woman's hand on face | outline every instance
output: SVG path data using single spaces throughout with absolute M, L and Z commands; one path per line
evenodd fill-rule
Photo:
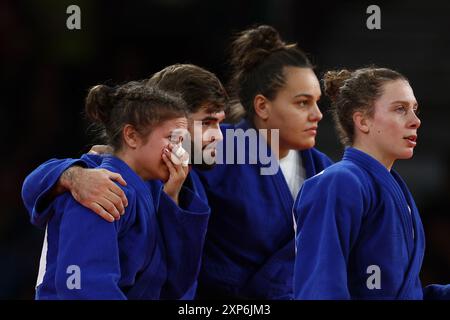
M 189 158 L 189 154 L 179 145 L 169 144 L 167 148 L 163 152 L 162 158 L 167 167 L 169 171 L 169 178 L 164 185 L 163 189 L 174 201 L 174 202 L 178 204 L 178 198 L 183 184 L 189 172 L 189 166 L 188 168 Z

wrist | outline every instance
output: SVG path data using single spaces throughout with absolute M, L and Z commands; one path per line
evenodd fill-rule
M 56 187 L 58 191 L 63 192 L 68 191 L 66 190 L 71 190 L 73 181 L 74 179 L 74 175 L 75 175 L 83 169 L 82 167 L 78 166 L 72 166 L 65 170 L 61 176 Z
M 178 201 L 179 203 L 178 198 L 178 194 L 176 195 L 169 195 L 174 202 L 174 203 L 178 205 Z
M 178 204 L 178 200 L 179 192 L 168 190 L 165 188 L 163 188 L 164 191 L 167 195 L 168 196 L 177 204 Z

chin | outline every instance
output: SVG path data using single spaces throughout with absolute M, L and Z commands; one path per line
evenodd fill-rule
M 302 143 L 299 143 L 295 149 L 300 150 L 305 150 L 313 148 L 315 145 L 315 139 L 310 139 L 312 140 L 302 141 Z
M 214 166 L 216 163 L 216 159 L 215 155 L 212 155 L 210 150 L 204 150 L 202 154 L 202 164 L 211 165 L 209 166 Z
M 397 159 L 401 159 L 404 160 L 412 158 L 414 154 L 414 152 L 415 151 L 407 149 L 409 150 L 404 150 L 404 151 L 398 154 Z
M 314 147 L 315 143 L 315 139 L 313 138 L 308 138 L 306 139 L 299 139 L 292 141 L 285 141 L 287 142 L 283 143 L 283 146 L 287 147 L 290 150 L 306 150 L 311 148 Z M 280 142 L 280 148 L 282 145 L 280 140 Z
M 410 152 L 406 152 L 405 155 L 404 159 L 409 159 L 413 157 L 414 153 L 413 151 L 408 151 Z
M 210 164 L 203 163 L 199 164 L 194 164 L 194 167 L 198 169 L 203 171 L 207 171 L 213 169 L 215 167 L 216 163 Z

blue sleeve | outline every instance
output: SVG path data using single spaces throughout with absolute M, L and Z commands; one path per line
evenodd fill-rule
M 297 216 L 296 257 L 294 269 L 294 299 L 351 299 L 347 284 L 347 265 L 350 249 L 354 243 L 358 234 L 364 210 L 362 190 L 359 185 L 350 175 L 337 172 L 332 175 L 326 175 L 326 170 L 323 175 L 316 176 L 306 181 L 294 206 L 294 211 Z
M 70 195 L 61 196 L 67 198 L 62 207 L 63 212 L 61 219 L 55 283 L 58 297 L 62 299 L 127 299 L 118 284 L 121 275 L 118 244 L 118 235 L 119 221 L 112 223 L 105 221 L 90 210 L 77 203 Z M 77 276 L 75 272 L 71 274 L 72 269 L 77 267 L 79 279 L 79 287 L 74 287 L 75 282 L 73 277 Z M 127 211 L 132 210 L 127 207 Z
M 207 202 L 206 196 L 203 196 L 184 186 L 183 186 L 180 192 L 179 201 L 179 206 L 182 211 L 186 214 L 209 214 L 210 208 Z
M 183 187 L 179 201 L 185 203 L 187 209 L 182 209 L 164 192 L 160 193 L 159 207 L 157 212 L 159 224 L 161 228 L 166 250 L 168 274 L 168 279 L 162 290 L 161 295 L 161 299 L 193 299 L 195 292 L 196 282 L 200 268 L 202 253 L 210 211 L 210 209 L 198 196 L 188 189 Z
M 102 160 L 102 156 L 85 154 L 79 159 L 52 159 L 42 164 L 26 177 L 22 189 L 22 198 L 31 219 L 31 223 L 39 227 L 44 228 L 52 212 L 51 207 L 53 199 L 48 199 L 48 194 L 55 186 L 63 172 L 67 170 L 69 167 L 77 165 L 83 167 L 94 168 L 101 164 Z
M 209 205 L 208 199 L 207 196 L 206 191 L 201 181 L 199 176 L 195 170 L 191 170 L 184 184 L 184 188 L 185 187 L 197 195 L 198 198 L 206 204 Z M 181 205 L 186 205 L 183 203 L 181 203 Z
M 31 219 L 31 223 L 39 227 L 43 228 L 47 222 L 52 211 L 50 206 L 51 202 L 46 196 L 50 190 L 52 190 L 58 181 L 62 173 L 70 167 L 76 165 L 85 167 L 88 165 L 85 162 L 79 159 L 52 159 L 42 164 L 26 177 L 22 189 L 22 198 Z
M 441 285 L 434 284 L 426 286 L 423 290 L 424 298 L 424 300 L 450 300 L 450 284 L 445 285 Z

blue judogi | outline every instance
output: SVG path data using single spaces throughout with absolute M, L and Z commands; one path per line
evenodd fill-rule
M 167 299 L 192 299 L 195 294 L 196 280 L 198 275 L 209 213 L 209 206 L 199 197 L 202 196 L 202 188 L 197 186 L 193 191 L 183 186 L 179 201 L 185 209 L 178 207 L 162 190 L 162 182 L 153 180 L 153 181 L 142 182 L 147 188 L 138 190 L 143 198 L 148 198 L 154 208 L 163 245 L 167 274 L 165 281 L 158 298 Z M 28 176 L 24 183 L 22 194 L 26 206 L 31 215 L 32 223 L 43 228 L 49 221 L 61 219 L 55 212 L 55 206 L 47 201 L 46 195 L 58 180 L 60 176 L 66 169 L 75 164 L 92 168 L 97 167 L 105 159 L 109 159 L 109 156 L 83 155 L 81 159 L 73 159 L 61 160 L 53 159 L 48 161 L 39 167 Z M 147 296 L 142 298 L 157 299 Z M 129 183 L 128 179 L 122 175 L 125 180 Z M 83 208 L 93 214 L 89 209 Z M 127 212 L 119 221 L 123 219 Z
M 297 217 L 296 257 L 295 266 L 294 287 L 296 299 L 423 299 L 423 293 L 419 275 L 423 259 L 425 243 L 423 228 L 419 214 L 412 196 L 402 178 L 393 170 L 389 171 L 379 162 L 367 154 L 354 148 L 347 148 L 342 160 L 305 182 L 294 205 L 294 212 Z M 445 291 L 445 286 L 438 289 Z M 429 286 L 428 291 L 434 290 Z
M 210 171 L 197 171 L 206 191 L 211 210 L 211 214 L 206 239 L 202 267 L 199 278 L 199 298 L 218 298 L 291 299 L 293 295 L 293 269 L 295 256 L 294 247 L 294 230 L 292 210 L 294 200 L 281 170 L 274 175 L 261 175 L 261 168 L 265 166 L 256 156 L 260 151 L 250 152 L 251 146 L 245 143 L 246 159 L 245 164 L 218 164 Z M 332 163 L 328 157 L 313 148 L 300 153 L 307 177 L 311 177 Z M 248 122 L 244 121 L 235 126 L 225 125 L 221 126 L 224 135 L 223 148 L 226 155 L 227 141 L 226 129 L 240 129 L 245 130 L 253 128 Z M 252 158 L 258 162 L 255 164 L 248 164 Z M 238 144 L 235 140 L 234 151 L 238 151 Z
M 128 181 L 128 186 L 122 187 L 129 201 L 126 213 L 119 221 L 109 223 L 75 201 L 69 193 L 64 193 L 56 198 L 53 205 L 54 214 L 48 223 L 46 239 L 47 249 L 45 260 L 45 272 L 42 283 L 37 286 L 36 299 L 158 299 L 167 276 L 163 244 L 152 199 L 148 195 L 148 186 L 120 159 L 113 157 L 106 157 L 100 167 L 119 173 Z M 75 269 L 79 271 L 78 280 L 69 279 Z

